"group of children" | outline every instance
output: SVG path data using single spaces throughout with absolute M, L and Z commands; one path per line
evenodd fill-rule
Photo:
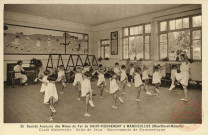
M 97 74 L 98 77 L 97 86 L 100 90 L 100 94 L 99 95 L 102 100 L 103 97 L 103 92 L 105 91 L 113 95 L 113 99 L 112 108 L 116 109 L 117 107 L 116 103 L 118 99 L 122 103 L 124 102 L 122 96 L 126 94 L 126 86 L 132 87 L 131 86 L 132 83 L 138 91 L 136 101 L 140 102 L 140 95 L 142 87 L 147 95 L 152 95 L 152 94 L 148 89 L 149 78 L 148 71 L 149 67 L 153 66 L 154 62 L 148 66 L 143 65 L 143 70 L 137 64 L 135 67 L 132 63 L 130 66 L 130 71 L 129 76 L 127 76 L 126 69 L 126 65 L 119 66 L 119 63 L 115 63 L 115 67 L 110 70 L 114 72 L 108 72 L 110 75 L 110 87 L 109 91 L 106 87 L 105 73 L 111 68 L 104 68 L 102 64 L 99 65 L 97 70 L 93 70 L 89 64 L 85 63 L 84 67 L 77 66 L 74 70 L 65 71 L 64 67 L 63 65 L 59 66 L 59 69 L 56 76 L 53 71 L 45 70 L 43 75 L 39 74 L 38 78 L 42 83 L 40 92 L 45 92 L 44 99 L 44 103 L 50 105 L 51 114 L 50 117 L 50 121 L 53 120 L 52 116 L 56 111 L 54 107 L 54 102 L 58 101 L 58 96 L 56 88 L 55 83 L 61 82 L 62 86 L 61 94 L 64 94 L 64 89 L 67 85 L 66 80 L 66 73 L 72 71 L 74 79 L 73 86 L 77 87 L 78 91 L 78 95 L 76 99 L 81 101 L 81 97 L 85 97 L 86 104 L 85 105 L 85 111 L 84 116 L 91 116 L 88 111 L 89 109 L 89 105 L 94 108 L 93 97 L 93 91 L 91 85 L 91 77 Z M 157 96 L 159 93 L 159 89 L 161 82 L 162 75 L 161 74 L 161 70 L 165 67 L 163 67 L 158 64 L 157 66 L 154 66 L 154 70 L 152 78 L 152 83 L 155 86 L 153 95 Z

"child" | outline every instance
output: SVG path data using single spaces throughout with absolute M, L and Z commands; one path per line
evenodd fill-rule
M 158 69 L 158 72 L 160 76 L 160 79 L 162 79 L 162 75 L 161 70 L 163 70 L 165 67 L 165 65 L 161 66 L 160 64 L 157 65 Z M 161 84 L 160 82 L 159 86 L 159 88 Z M 158 90 L 158 92 L 159 92 L 159 91 Z
M 121 87 L 122 91 L 122 95 L 123 93 L 125 96 L 126 92 L 125 94 L 125 89 L 128 79 L 127 81 L 126 69 L 125 65 L 122 65 L 121 68 L 121 73 L 120 80 L 122 83 L 122 89 Z
M 115 63 L 115 67 L 113 69 L 114 72 L 117 76 L 117 78 L 116 78 L 119 84 L 120 77 L 121 71 L 121 70 L 119 66 L 119 63 Z
M 133 64 L 130 65 L 130 70 L 129 79 L 130 77 L 129 81 L 133 83 L 134 76 L 133 75 L 135 70 Z
M 55 84 L 57 78 L 56 78 L 54 74 L 48 76 L 48 81 L 47 86 L 45 92 L 44 100 L 44 104 L 48 104 L 49 103 L 51 111 L 52 112 L 50 118 L 49 118 L 51 122 L 53 120 L 52 115 L 52 114 L 56 112 L 55 108 L 54 107 L 54 102 L 58 101 L 58 96 Z
M 85 77 L 84 78 L 82 82 L 81 83 L 81 96 L 86 98 L 86 105 L 85 112 L 84 116 L 89 116 L 87 117 L 91 116 L 88 112 L 90 101 L 90 93 L 92 93 L 91 84 L 90 79 L 92 75 L 89 71 L 86 71 L 84 74 Z
M 113 104 L 112 108 L 117 109 L 116 103 L 117 99 L 118 97 L 120 101 L 122 103 L 123 103 L 123 99 L 120 97 L 119 90 L 120 90 L 118 85 L 117 82 L 116 78 L 117 80 L 117 76 L 114 72 L 111 79 L 110 77 L 110 91 L 109 91 L 112 95 L 113 93 Z
M 97 70 L 92 74 L 94 75 L 97 71 L 98 75 L 99 80 L 98 78 L 97 86 L 101 88 L 100 97 L 101 98 L 105 98 L 103 96 L 103 92 L 106 86 L 105 78 L 104 75 L 107 71 L 106 69 L 106 72 L 103 68 L 102 64 L 101 63 L 98 68 L 98 70 Z M 107 93 L 107 90 L 106 91 Z
M 155 86 L 155 93 L 154 94 L 156 97 L 157 93 L 159 93 L 159 89 L 158 91 L 161 81 L 161 73 L 160 75 L 158 66 L 155 66 L 152 80 L 152 84 L 156 85 Z
M 175 78 L 175 73 L 177 73 L 177 66 L 176 65 L 172 65 L 171 69 L 172 67 L 171 74 L 171 78 L 172 82 L 171 83 L 171 87 L 169 88 L 172 88 L 174 86 Z M 171 90 L 172 90 L 172 89 L 168 89 Z
M 77 86 L 78 88 L 78 92 L 79 90 L 78 94 L 79 93 L 77 99 L 78 100 L 82 100 L 80 99 L 81 95 L 81 83 L 83 79 L 82 75 L 82 71 L 81 67 L 76 67 L 75 70 L 76 70 L 75 74 L 75 78 L 73 84 L 73 86 Z
M 88 73 L 86 74 L 91 74 L 92 77 L 92 73 L 90 72 L 90 68 L 89 64 L 85 63 L 84 68 L 82 71 L 82 76 L 84 81 L 84 78 L 89 78 L 85 76 L 86 71 Z M 94 107 L 94 105 L 92 97 L 93 96 L 92 89 L 90 92 L 90 96 L 89 99 L 90 97 L 89 104 L 92 106 L 90 107 Z M 81 90 L 83 86 L 84 87 L 86 86 L 82 85 L 81 85 Z M 91 77 L 90 78 L 91 80 Z
M 142 75 L 142 79 L 146 85 L 147 83 L 148 85 L 149 79 L 149 77 L 147 69 L 148 71 L 148 67 L 144 65 Z
M 144 88 L 144 92 L 145 91 L 147 95 L 151 95 L 151 94 L 147 89 L 145 83 L 142 82 L 141 77 L 141 69 L 138 67 L 137 66 L 135 73 L 134 74 L 134 78 L 135 82 L 134 80 L 135 86 L 138 90 L 138 92 L 137 96 L 136 101 L 141 101 L 140 98 L 141 86 L 145 87 Z
M 64 92 L 63 91 L 66 86 L 66 80 L 64 68 L 64 65 L 60 65 L 58 72 L 58 77 L 56 81 L 59 82 L 63 83 L 62 84 L 62 88 L 60 93 L 63 94 Z
M 34 81 L 35 83 L 39 80 L 44 77 L 45 74 L 44 73 L 43 67 L 40 67 L 39 70 L 38 76 Z M 49 69 L 48 71 L 50 72 Z
M 48 77 L 50 73 L 50 71 L 49 70 L 45 70 L 44 73 L 44 77 L 43 75 L 42 79 L 38 79 L 42 82 L 42 84 L 40 92 L 45 92 L 45 91 L 47 87 L 48 82 L 49 84 Z

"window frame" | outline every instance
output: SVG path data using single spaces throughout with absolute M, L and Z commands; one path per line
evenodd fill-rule
M 110 40 L 108 39 L 101 39 L 100 42 L 100 57 L 104 59 L 106 58 L 109 58 L 107 57 L 106 56 L 105 51 L 105 47 L 110 47 Z M 104 48 L 104 53 L 103 51 L 104 55 L 104 58 L 101 56 L 101 51 L 103 46 Z M 108 41 L 108 44 L 102 44 L 103 41 Z M 110 52 L 109 55 L 111 55 Z
M 135 25 L 127 26 L 122 28 L 122 60 L 128 60 L 130 55 L 129 54 L 129 38 L 132 37 L 142 36 L 143 38 L 143 60 L 148 61 L 152 60 L 151 59 L 151 41 L 152 35 L 151 37 L 152 33 L 152 23 L 150 22 L 146 23 L 144 23 Z M 140 27 L 138 26 L 142 26 L 143 30 L 142 29 L 143 33 L 141 34 L 130 35 L 130 28 L 133 27 Z M 149 36 L 149 59 L 146 59 L 145 56 L 145 44 L 146 46 L 145 37 L 148 36 Z M 128 58 L 126 59 L 124 59 L 124 39 L 127 38 L 128 40 Z M 150 25 L 150 29 L 151 27 L 150 33 L 145 33 L 145 25 Z M 128 29 L 128 36 L 124 36 L 124 31 L 127 27 Z M 130 60 L 133 61 L 135 60 Z M 126 43 L 125 45 L 127 45 Z
M 168 34 L 172 32 L 186 31 L 186 30 L 190 31 L 190 58 L 194 60 L 195 61 L 202 61 L 202 25 L 198 27 L 194 27 L 192 26 L 193 22 L 192 21 L 192 17 L 199 16 L 201 15 L 202 17 L 202 14 L 193 14 L 195 15 L 190 15 L 179 17 L 167 19 L 162 20 L 158 21 L 158 51 L 159 61 L 162 61 L 160 52 L 160 35 L 163 34 L 167 34 L 167 58 L 169 58 L 169 52 L 168 54 L 169 46 L 169 41 L 168 36 L 169 38 Z M 193 34 L 192 36 L 193 31 L 197 31 L 195 30 L 200 30 L 201 32 L 201 59 L 199 60 L 193 59 L 193 47 L 192 49 Z M 189 28 L 184 28 L 180 29 L 170 30 L 169 23 L 172 20 L 182 19 L 183 20 L 183 18 L 189 18 Z M 160 23 L 166 21 L 167 23 L 167 30 L 165 31 L 160 31 Z M 171 61 L 177 61 L 175 60 L 168 60 Z M 183 21 L 182 22 L 182 27 L 183 25 Z M 201 21 L 202 23 L 202 20 Z

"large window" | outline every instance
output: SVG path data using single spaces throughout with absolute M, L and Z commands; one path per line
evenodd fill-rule
M 201 38 L 202 40 L 201 31 L 202 24 L 201 15 L 197 15 L 193 16 L 190 16 L 181 18 L 173 19 L 162 21 L 159 24 L 159 43 L 160 59 L 169 58 L 169 60 L 175 60 L 179 58 L 178 55 L 179 55 L 181 51 L 185 51 L 187 53 L 188 57 L 193 59 L 194 60 L 201 60 L 202 51 L 201 50 Z
M 129 58 L 131 60 L 138 60 L 142 58 L 143 59 L 149 60 L 150 58 L 150 44 L 151 28 L 151 24 L 143 24 L 145 25 L 132 26 L 123 28 L 123 59 L 127 59 Z
M 104 58 L 109 58 L 110 56 L 110 48 L 109 39 L 103 39 L 105 40 L 101 40 L 100 43 L 101 43 L 100 48 L 100 55 L 101 53 L 100 57 L 106 59 Z

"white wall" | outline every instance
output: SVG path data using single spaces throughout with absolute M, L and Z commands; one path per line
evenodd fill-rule
M 98 53 L 96 54 L 99 58 L 100 54 L 100 45 L 99 43 L 101 39 L 110 39 L 110 33 L 114 31 L 118 31 L 119 36 L 118 37 L 118 47 L 119 55 L 112 55 L 110 56 L 110 60 L 104 60 L 101 62 L 105 64 L 103 65 L 109 65 L 113 66 L 115 62 L 119 62 L 120 64 L 124 64 L 127 62 L 124 60 L 122 60 L 122 28 L 128 26 L 139 25 L 137 24 L 151 23 L 152 27 L 151 46 L 151 58 L 157 59 L 157 63 L 159 63 L 164 66 L 165 62 L 159 61 L 158 46 L 158 21 L 166 19 L 175 18 L 189 15 L 200 14 L 201 12 L 201 5 L 189 5 L 187 6 L 181 7 L 167 10 L 139 16 L 132 18 L 122 20 L 104 24 L 93 27 L 93 32 L 94 30 L 93 37 L 93 46 L 97 48 L 98 49 Z M 200 60 L 199 62 L 195 62 L 191 64 L 191 78 L 194 80 L 202 80 L 202 72 L 201 74 L 202 68 L 202 63 Z M 149 63 L 149 61 L 145 61 L 144 63 Z

